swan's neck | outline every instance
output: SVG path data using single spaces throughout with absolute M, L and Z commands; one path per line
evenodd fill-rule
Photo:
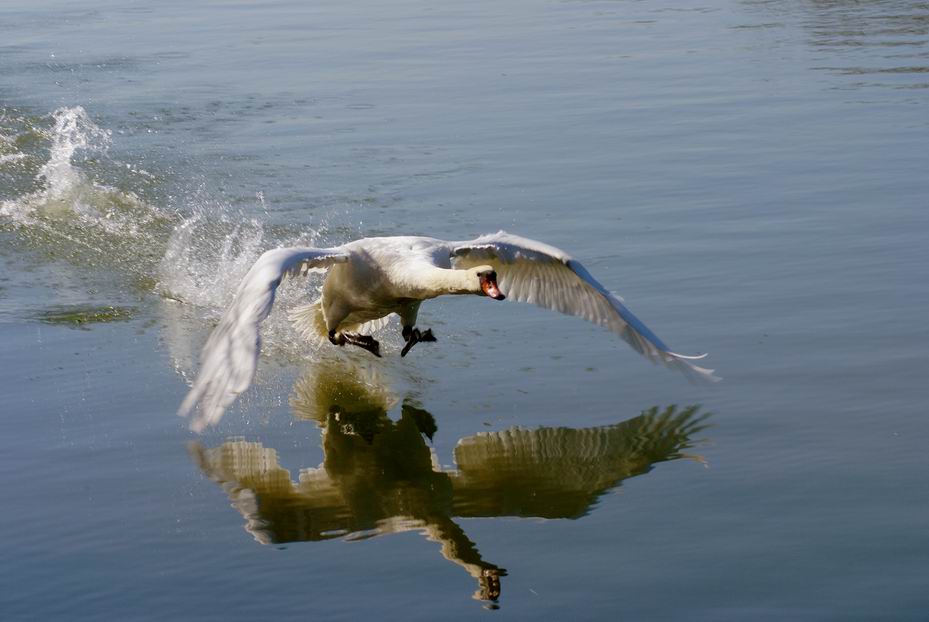
M 398 281 L 403 283 L 409 297 L 421 299 L 427 299 L 450 294 L 474 294 L 481 293 L 479 279 L 469 270 L 463 270 L 445 269 L 432 266 L 417 266 L 416 271 L 406 271 Z
M 431 287 L 432 292 L 430 297 L 445 295 L 454 295 L 473 294 L 480 293 L 480 285 L 479 281 L 471 271 L 467 270 L 444 269 L 435 268 L 430 275 Z

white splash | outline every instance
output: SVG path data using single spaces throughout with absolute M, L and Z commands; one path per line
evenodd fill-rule
M 110 147 L 110 133 L 96 125 L 89 117 L 83 107 L 78 106 L 71 108 L 60 108 L 53 113 L 54 125 L 51 131 L 52 142 L 49 159 L 41 168 L 38 175 L 45 183 L 46 197 L 51 200 L 59 200 L 65 197 L 83 182 L 81 174 L 72 164 L 71 160 L 77 150 L 90 150 L 104 153 Z
M 51 115 L 53 125 L 49 129 L 28 125 L 25 131 L 48 141 L 48 157 L 35 176 L 32 184 L 39 189 L 11 200 L 0 202 L 0 215 L 17 225 L 90 248 L 96 246 L 102 253 L 105 249 L 100 240 L 94 240 L 102 233 L 117 236 L 143 237 L 142 226 L 164 217 L 159 211 L 146 204 L 131 191 L 125 191 L 90 180 L 74 162 L 78 153 L 105 156 L 111 143 L 110 132 L 101 128 L 93 122 L 82 106 L 58 108 Z M 6 154 L 6 159 L 23 159 L 31 156 L 20 153 Z
M 230 300 L 239 282 L 251 265 L 264 250 L 263 245 L 265 234 L 261 223 L 253 219 L 237 224 L 229 223 L 229 231 L 224 234 L 217 235 L 217 221 L 198 211 L 177 225 L 169 241 L 159 269 L 158 291 L 168 297 L 201 307 L 216 309 L 224 307 Z
M 19 119 L 17 131 L 30 137 L 28 143 L 39 146 L 27 154 L 16 152 L 17 136 L 0 129 L 2 163 L 23 160 L 45 163 L 20 177 L 17 183 L 25 189 L 20 196 L 0 202 L 0 226 L 10 227 L 32 243 L 56 249 L 59 258 L 91 270 L 102 268 L 109 274 L 125 275 L 126 281 L 160 296 L 164 322 L 164 339 L 176 369 L 185 376 L 196 366 L 197 354 L 210 326 L 202 320 L 218 318 L 229 304 L 243 276 L 264 251 L 280 246 L 317 245 L 320 231 L 310 228 L 271 227 L 211 196 L 202 188 L 188 193 L 176 191 L 182 203 L 168 210 L 148 203 L 126 186 L 143 176 L 148 184 L 156 177 L 132 165 L 110 159 L 111 132 L 98 126 L 82 106 L 55 109 L 48 119 Z M 267 352 L 277 352 L 289 357 L 303 357 L 307 348 L 288 321 L 286 312 L 278 311 L 261 326 Z M 284 282 L 277 294 L 283 309 L 317 298 L 321 279 Z M 258 212 L 266 212 L 263 195 L 257 194 Z
M 10 154 L 0 154 L 0 165 L 4 165 L 13 162 L 19 161 L 24 159 L 27 157 L 26 154 L 18 153 L 14 153 Z

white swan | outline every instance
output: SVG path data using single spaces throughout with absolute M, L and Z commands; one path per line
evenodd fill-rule
M 200 373 L 177 413 L 187 417 L 200 402 L 201 409 L 190 425 L 195 432 L 217 422 L 236 396 L 250 385 L 256 369 L 260 346 L 258 324 L 270 314 L 277 287 L 284 276 L 304 274 L 311 269 L 328 269 L 320 301 L 290 314 L 302 331 L 322 333 L 335 345 L 355 345 L 380 356 L 378 341 L 361 333 L 367 323 L 385 319 L 392 313 L 399 315 L 406 344 L 401 353 L 404 357 L 419 341 L 436 341 L 430 329 L 420 333 L 415 322 L 422 301 L 448 294 L 474 294 L 502 300 L 507 297 L 583 318 L 613 331 L 649 360 L 682 371 L 692 379 L 715 381 L 714 371 L 693 365 L 689 360 L 703 358 L 676 354 L 567 253 L 549 245 L 501 231 L 469 241 L 453 242 L 424 237 L 395 237 L 365 238 L 329 249 L 299 247 L 274 249 L 263 254 L 244 277 L 231 305 L 213 331 L 202 351 Z

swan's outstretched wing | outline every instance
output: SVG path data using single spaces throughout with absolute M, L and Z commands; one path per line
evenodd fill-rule
M 500 231 L 468 242 L 456 242 L 451 244 L 451 261 L 455 268 L 468 268 L 486 264 L 494 266 L 502 293 L 513 300 L 530 303 L 566 314 L 578 316 L 617 333 L 638 352 L 653 362 L 682 371 L 691 379 L 717 381 L 711 370 L 699 367 L 688 361 L 702 357 L 688 357 L 675 353 L 625 306 L 618 297 L 608 291 L 575 259 L 563 251 L 546 244 Z
M 264 253 L 251 268 L 240 284 L 234 299 L 209 337 L 202 351 L 199 375 L 177 412 L 181 416 L 188 416 L 197 404 L 201 404 L 200 412 L 191 422 L 191 430 L 198 431 L 217 422 L 236 397 L 249 386 L 254 376 L 260 349 L 259 323 L 269 315 L 274 301 L 276 289 L 284 276 L 303 274 L 311 268 L 324 268 L 348 261 L 349 255 L 340 249 L 320 249 L 295 247 L 277 249 Z

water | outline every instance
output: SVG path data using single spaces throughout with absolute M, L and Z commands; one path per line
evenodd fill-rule
M 926 394 L 929 293 L 925 284 L 929 151 L 929 7 L 923 2 L 646 2 L 297 3 L 8 2 L 0 10 L 0 384 L 4 397 L 0 471 L 6 501 L 0 527 L 7 536 L 0 574 L 3 619 L 357 618 L 810 619 L 923 619 L 927 608 Z M 433 301 L 420 315 L 440 338 L 401 360 L 397 325 L 378 333 L 389 355 L 383 360 L 300 342 L 284 313 L 320 285 L 289 283 L 267 325 L 258 378 L 215 429 L 193 436 L 174 414 L 195 371 L 198 351 L 249 264 L 265 249 L 282 244 L 336 244 L 364 235 L 417 233 L 459 240 L 503 228 L 571 251 L 678 352 L 706 352 L 725 381 L 707 390 L 649 364 L 594 326 L 529 307 L 474 300 Z

